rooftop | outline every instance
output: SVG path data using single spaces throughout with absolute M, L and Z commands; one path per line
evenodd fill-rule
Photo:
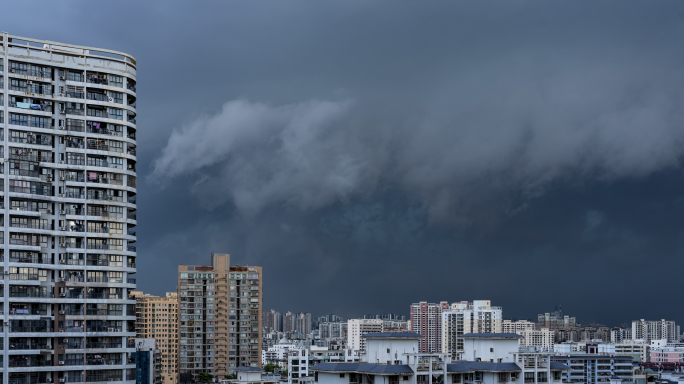
M 362 336 L 368 338 L 422 338 L 423 336 L 419 334 L 410 332 L 376 332 L 372 333 L 368 333 Z
M 511 339 L 516 338 L 514 339 L 522 338 L 522 336 L 518 334 L 514 333 L 471 333 L 467 334 L 463 334 L 462 338 L 479 338 L 502 339 Z
M 413 370 L 407 365 L 391 365 L 381 364 L 359 363 L 319 363 L 310 369 L 314 371 L 337 372 L 348 372 L 381 374 L 414 374 Z

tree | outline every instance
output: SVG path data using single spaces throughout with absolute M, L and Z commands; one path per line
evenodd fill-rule
M 283 371 L 282 374 L 286 376 L 288 375 L 288 370 L 287 369 Z
M 199 374 L 198 372 L 197 379 L 201 382 L 208 383 L 212 381 L 214 376 L 205 372 L 200 372 Z
M 269 362 L 264 367 L 264 371 L 267 372 L 274 372 L 274 370 L 278 367 L 276 364 Z
M 225 375 L 225 379 L 229 380 L 233 380 L 237 379 L 237 374 L 235 373 L 229 375 Z

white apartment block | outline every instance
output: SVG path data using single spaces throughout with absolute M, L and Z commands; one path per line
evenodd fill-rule
M 624 342 L 615 344 L 615 353 L 621 355 L 628 355 L 633 357 L 634 361 L 645 362 L 650 362 L 650 353 L 651 345 L 642 341 L 626 340 Z
M 95 382 L 134 383 L 135 300 L 129 298 L 129 293 L 136 288 L 136 235 L 136 131 L 136 59 L 132 56 L 121 52 L 14 36 L 4 32 L 0 34 L 0 210 L 3 236 L 0 240 L 0 294 L 4 319 L 3 334 L 2 383 Z
M 471 303 L 465 301 L 451 304 L 450 308 L 442 313 L 441 328 L 441 352 L 450 355 L 453 360 L 457 360 L 459 355 L 464 349 L 462 336 L 465 334 L 479 334 L 502 333 L 502 308 L 493 306 L 489 300 L 476 300 Z
M 325 322 L 319 324 L 318 335 L 320 339 L 337 338 L 341 338 L 345 337 L 345 331 L 347 331 L 347 322 Z
M 658 321 L 647 321 L 643 319 L 632 321 L 632 340 L 638 340 L 642 339 L 647 341 L 665 339 L 669 342 L 674 342 L 678 341 L 679 335 L 678 327 L 676 326 L 674 321 L 667 321 L 663 319 Z
M 362 336 L 368 333 L 382 332 L 383 323 L 383 319 L 349 319 L 348 322 L 347 347 L 355 351 L 361 351 L 362 354 L 366 349 L 366 339 Z
M 350 349 L 340 349 L 330 350 L 326 348 L 311 346 L 307 346 L 309 347 L 292 350 L 287 354 L 288 384 L 300 384 L 314 381 L 314 374 L 310 369 L 316 365 L 323 362 L 330 363 L 353 363 L 359 361 L 359 353 Z
M 618 344 L 622 343 L 628 340 L 632 340 L 632 329 L 625 329 L 617 327 L 610 330 L 610 338 L 611 343 Z
M 464 343 L 463 360 L 449 363 L 450 356 L 446 354 L 419 352 L 419 340 L 422 336 L 415 333 L 377 333 L 368 335 L 368 352 L 361 356 L 360 363 L 344 362 L 320 362 L 309 370 L 315 373 L 313 378 L 316 383 L 325 384 L 493 384 L 517 384 L 521 383 L 538 384 L 545 383 L 562 384 L 562 371 L 570 369 L 566 365 L 550 361 L 550 355 L 546 353 L 519 352 L 518 334 L 478 335 L 463 335 Z
M 520 344 L 530 347 L 536 347 L 539 349 L 546 351 L 553 351 L 555 342 L 554 336 L 556 332 L 547 328 L 543 328 L 539 330 L 535 329 L 528 329 L 524 330 L 519 333 L 523 337 Z
M 536 329 L 536 323 L 532 322 L 528 320 L 519 320 L 515 321 L 509 320 L 502 320 L 502 333 L 516 333 L 522 335 L 522 331 L 528 330 L 532 330 Z

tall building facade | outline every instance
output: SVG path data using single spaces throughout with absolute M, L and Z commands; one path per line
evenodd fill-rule
M 202 371 L 220 377 L 234 373 L 238 366 L 259 367 L 261 363 L 262 321 L 262 268 L 254 266 L 230 266 L 230 255 L 214 253 L 212 257 L 212 265 L 207 266 L 193 265 L 181 265 L 178 270 L 179 276 L 178 292 L 179 300 L 179 381 L 183 383 L 196 381 L 196 375 Z
M 670 342 L 678 342 L 679 332 L 677 327 L 674 321 L 668 321 L 664 319 L 657 321 L 647 321 L 643 319 L 632 321 L 632 340 L 638 340 L 642 339 L 647 341 L 654 340 L 660 340 L 664 339 Z
M 178 382 L 178 327 L 179 321 L 178 314 L 179 309 L 178 294 L 174 292 L 166 293 L 165 297 L 154 296 L 137 290 L 130 294 L 136 301 L 136 338 L 145 339 L 154 339 L 156 348 L 160 351 L 161 376 L 165 384 L 174 384 Z
M 554 312 L 546 313 L 538 315 L 537 329 L 546 328 L 553 330 L 573 330 L 576 326 L 576 318 L 565 315 L 565 317 L 562 313 L 562 308 L 560 305 Z
M 462 335 L 472 333 L 502 333 L 502 307 L 492 306 L 490 300 L 475 300 L 472 302 L 465 301 L 451 304 L 450 308 L 442 313 L 441 330 L 441 353 L 450 354 L 452 359 L 455 360 L 459 358 L 464 349 L 464 343 Z
M 312 318 L 310 313 L 301 313 L 296 315 L 295 324 L 295 331 L 304 335 L 308 335 L 312 330 Z
M 1 289 L 4 315 L 3 338 L 2 383 L 92 382 L 99 381 L 132 383 L 135 379 L 134 347 L 135 327 L 134 300 L 129 300 L 129 291 L 135 289 L 136 255 L 136 160 L 136 59 L 126 53 L 15 36 L 2 32 L 0 38 L 0 209 L 3 213 L 0 261 L 4 282 Z
M 383 319 L 349 319 L 347 323 L 348 324 L 347 341 L 347 347 L 355 351 L 359 351 L 363 354 L 366 350 L 366 340 L 363 336 L 369 333 L 383 332 Z
M 449 304 L 444 301 L 437 304 L 433 303 L 421 302 L 412 304 L 410 310 L 410 317 L 411 331 L 423 336 L 419 341 L 419 352 L 430 353 L 440 352 L 442 343 L 442 312 L 449 309 Z
M 272 309 L 271 311 L 263 313 L 263 326 L 266 333 L 271 332 L 282 332 L 282 318 L 281 313 L 276 311 Z

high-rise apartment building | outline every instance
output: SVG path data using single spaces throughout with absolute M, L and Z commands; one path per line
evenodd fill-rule
M 538 329 L 545 328 L 552 330 L 573 330 L 576 326 L 576 317 L 564 316 L 562 313 L 562 307 L 558 306 L 554 312 L 546 313 L 538 315 L 537 326 Z
M 310 313 L 301 313 L 296 315 L 295 322 L 295 331 L 303 335 L 307 335 L 311 333 L 312 327 L 312 318 Z
M 459 359 L 464 347 L 462 335 L 472 333 L 502 333 L 502 308 L 493 306 L 489 300 L 475 300 L 470 303 L 466 301 L 451 304 L 451 306 L 441 314 L 441 335 L 442 339 L 441 343 L 442 353 L 449 354 L 453 360 Z
M 293 332 L 295 331 L 296 323 L 296 314 L 293 313 L 289 311 L 283 315 L 283 322 L 282 331 L 287 333 L 288 332 Z
M 515 321 L 509 320 L 503 320 L 502 325 L 502 333 L 514 333 L 522 335 L 521 331 L 536 329 L 536 325 L 534 322 L 527 320 L 519 320 Z
M 182 383 L 193 382 L 197 373 L 204 372 L 220 377 L 234 373 L 236 368 L 241 366 L 256 367 L 261 366 L 262 320 L 262 268 L 254 266 L 230 266 L 230 256 L 226 254 L 212 254 L 212 265 L 207 266 L 193 265 L 179 265 L 179 282 L 178 286 L 179 306 L 179 379 Z
M 136 60 L 126 53 L 16 36 L 3 32 L 0 36 L 0 208 L 3 213 L 0 261 L 4 281 L 0 289 L 4 317 L 3 336 L 2 383 L 131 382 L 135 380 L 134 347 L 135 327 L 134 300 L 129 300 L 129 291 L 135 289 L 136 255 L 135 241 L 136 209 Z
M 411 331 L 423 336 L 419 341 L 419 352 L 430 353 L 441 352 L 442 334 L 442 312 L 450 308 L 448 302 L 444 301 L 437 304 L 433 303 L 421 302 L 412 304 L 410 310 L 410 317 Z
M 155 296 L 138 291 L 134 291 L 130 294 L 136 301 L 136 338 L 145 339 L 155 339 L 155 344 L 161 354 L 161 376 L 165 384 L 174 384 L 178 382 L 178 326 L 179 322 L 178 313 L 179 305 L 177 292 L 166 293 L 165 297 Z
M 366 340 L 363 336 L 369 333 L 383 332 L 383 319 L 349 319 L 348 322 L 347 343 L 347 347 L 355 351 L 359 351 L 363 354 L 366 350 Z
M 262 321 L 264 329 L 266 333 L 271 332 L 282 332 L 282 318 L 281 313 L 276 311 L 272 309 L 271 311 L 263 313 L 263 321 Z
M 632 321 L 632 340 L 638 340 L 642 339 L 647 341 L 664 339 L 670 342 L 679 342 L 679 331 L 674 321 L 667 321 L 663 319 L 659 321 L 647 321 L 643 319 Z

